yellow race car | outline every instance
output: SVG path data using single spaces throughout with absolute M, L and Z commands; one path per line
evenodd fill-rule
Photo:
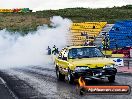
M 73 83 L 74 81 L 80 77 L 82 77 L 86 80 L 98 79 L 102 79 L 108 77 L 109 82 L 114 82 L 116 73 L 117 73 L 117 69 L 115 67 L 114 61 L 110 58 L 106 58 L 100 50 L 94 46 L 72 46 L 64 48 L 60 51 L 60 52 L 58 56 L 55 60 L 55 66 L 57 78 L 60 80 L 64 80 L 66 77 L 69 83 Z

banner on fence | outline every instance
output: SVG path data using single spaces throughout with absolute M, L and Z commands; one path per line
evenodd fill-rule
M 115 63 L 115 65 L 120 66 L 124 66 L 124 62 L 122 58 L 114 58 L 113 60 Z

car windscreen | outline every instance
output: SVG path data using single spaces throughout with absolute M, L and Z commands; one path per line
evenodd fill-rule
M 100 50 L 96 48 L 92 47 L 84 47 L 82 48 L 73 48 L 69 50 L 68 57 L 69 59 L 82 58 L 87 58 L 100 57 L 104 57 L 104 56 Z

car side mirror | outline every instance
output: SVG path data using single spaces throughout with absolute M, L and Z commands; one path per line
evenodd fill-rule
M 67 57 L 64 57 L 61 59 L 67 61 Z
M 58 56 L 58 58 L 61 58 L 61 56 Z

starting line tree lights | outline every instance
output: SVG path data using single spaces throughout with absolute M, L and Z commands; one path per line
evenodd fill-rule
M 24 13 L 28 12 L 32 12 L 33 11 L 28 8 L 16 8 L 14 9 L 0 9 L 0 13 L 1 13 L 5 12 L 3 13 L 8 12 L 24 12 Z

